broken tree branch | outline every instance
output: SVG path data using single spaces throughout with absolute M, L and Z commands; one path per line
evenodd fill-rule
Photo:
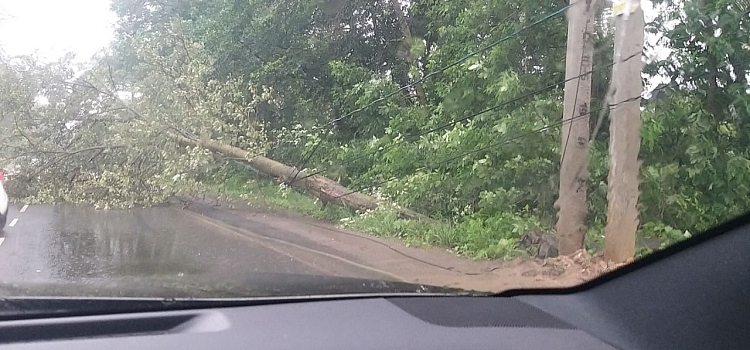
M 308 176 L 304 171 L 299 171 L 299 181 L 294 181 L 290 185 L 302 191 L 319 199 L 325 203 L 331 203 L 358 210 L 373 210 L 379 207 L 378 201 L 373 197 L 360 193 L 354 193 L 345 187 L 334 181 L 325 177 L 317 175 Z M 169 136 L 180 144 L 186 146 L 202 147 L 211 151 L 222 154 L 227 157 L 245 160 L 252 169 L 276 179 L 279 183 L 289 182 L 290 174 L 297 172 L 292 167 L 263 156 L 252 156 L 249 152 L 234 146 L 224 144 L 211 140 L 189 138 L 178 134 L 170 133 Z M 407 209 L 397 209 L 398 213 L 404 218 L 423 220 L 433 220 L 426 216 Z

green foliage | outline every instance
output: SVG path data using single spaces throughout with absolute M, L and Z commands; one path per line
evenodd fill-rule
M 543 229 L 537 218 L 526 216 L 519 216 L 512 214 L 501 215 L 485 218 L 477 216 L 471 217 L 459 224 L 437 223 L 409 220 L 399 218 L 397 212 L 384 208 L 362 214 L 356 217 L 342 220 L 344 226 L 357 230 L 387 237 L 399 238 L 412 245 L 430 245 L 448 248 L 459 254 L 476 259 L 509 259 L 527 255 L 526 251 L 518 248 L 519 238 L 530 232 Z
M 245 201 L 252 206 L 288 213 L 299 213 L 323 220 L 336 222 L 342 219 L 350 217 L 353 213 L 349 210 L 341 207 L 330 205 L 324 207 L 320 202 L 285 185 L 275 183 L 267 179 L 263 179 L 249 174 L 240 167 L 235 166 L 226 174 L 216 178 L 208 185 L 211 191 L 229 199 L 237 199 Z
M 646 150 L 642 172 L 642 216 L 644 222 L 659 221 L 681 230 L 701 231 L 745 212 L 750 205 L 748 179 L 750 172 L 750 156 L 745 139 L 730 131 L 736 128 L 735 123 L 742 123 L 742 118 L 732 122 L 718 121 L 705 111 L 703 102 L 695 98 L 675 96 L 658 102 L 645 116 L 649 127 L 644 132 L 658 131 L 658 143 Z M 744 115 L 744 119 L 748 121 L 749 115 Z
M 750 121 L 750 101 L 748 79 L 750 72 L 750 19 L 746 7 L 742 9 L 741 2 L 727 1 L 712 2 L 695 0 L 686 2 L 682 9 L 671 3 L 660 3 L 664 9 L 651 26 L 651 30 L 663 31 L 672 51 L 666 59 L 649 65 L 648 72 L 666 74 L 673 81 L 683 82 L 685 88 L 680 91 L 668 89 L 652 98 L 652 107 L 645 112 L 646 127 L 642 130 L 648 151 L 644 155 L 642 213 L 645 231 L 657 232 L 666 242 L 677 240 L 684 232 L 699 232 L 747 211 L 750 206 L 750 178 L 750 135 L 738 131 Z M 648 226 L 653 223 L 666 226 Z
M 507 259 L 525 254 L 522 250 L 516 248 L 521 237 L 530 232 L 541 230 L 541 225 L 538 219 L 531 216 L 526 216 L 504 213 L 497 213 L 489 217 L 472 216 L 462 221 L 457 228 L 461 235 L 458 245 L 455 249 L 459 252 L 483 259 Z
M 62 201 L 91 204 L 104 209 L 158 204 L 175 194 L 202 191 L 201 181 L 210 175 L 220 164 L 207 150 L 178 146 L 168 134 L 194 133 L 194 138 L 208 138 L 232 144 L 252 152 L 265 148 L 265 133 L 254 116 L 254 105 L 272 98 L 266 93 L 254 90 L 236 79 L 221 81 L 210 78 L 211 59 L 198 43 L 183 42 L 179 50 L 175 50 L 177 22 L 170 21 L 161 25 L 166 33 L 145 33 L 122 40 L 117 49 L 129 53 L 115 58 L 103 56 L 87 71 L 75 75 L 72 64 L 66 61 L 48 64 L 40 63 L 31 58 L 18 58 L 2 61 L 4 86 L 13 88 L 2 100 L 3 117 L 12 122 L 12 127 L 1 135 L 8 146 L 2 154 L 2 163 L 14 165 L 20 173 L 15 176 L 14 196 L 36 202 Z
M 660 241 L 660 244 L 658 248 L 663 248 L 669 245 L 691 237 L 693 235 L 688 231 L 682 231 L 659 222 L 647 222 L 642 227 L 641 234 L 644 239 L 656 239 Z

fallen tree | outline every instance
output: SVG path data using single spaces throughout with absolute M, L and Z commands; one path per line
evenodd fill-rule
M 375 198 L 349 189 L 330 179 L 323 176 L 307 174 L 304 170 L 299 170 L 266 157 L 258 155 L 252 155 L 247 151 L 243 149 L 211 140 L 199 139 L 194 139 L 175 134 L 169 135 L 181 145 L 186 146 L 201 147 L 214 152 L 219 153 L 227 157 L 246 160 L 249 165 L 258 172 L 273 178 L 282 183 L 287 183 L 293 187 L 319 199 L 325 203 L 331 203 L 358 210 L 373 210 L 379 208 L 379 203 Z M 426 216 L 407 209 L 397 208 L 397 212 L 403 217 L 411 219 L 431 220 Z
M 257 112 L 281 107 L 272 89 L 229 78 L 219 81 L 212 76 L 214 60 L 200 44 L 183 42 L 179 21 L 160 23 L 159 31 L 141 33 L 122 42 L 110 54 L 99 58 L 88 71 L 76 73 L 68 61 L 47 64 L 28 58 L 0 62 L 0 87 L 13 87 L 0 100 L 0 106 L 13 127 L 0 130 L 0 141 L 9 146 L 0 152 L 0 159 L 18 166 L 18 194 L 29 201 L 44 202 L 62 201 L 111 208 L 155 205 L 174 195 L 198 193 L 206 190 L 205 180 L 217 181 L 223 164 L 212 157 L 212 153 L 243 160 L 256 171 L 327 203 L 362 211 L 375 210 L 382 204 L 371 196 L 351 190 L 324 176 L 302 171 L 263 156 L 258 156 L 269 142 Z M 396 208 L 397 213 L 404 218 L 426 220 L 430 218 L 410 210 Z

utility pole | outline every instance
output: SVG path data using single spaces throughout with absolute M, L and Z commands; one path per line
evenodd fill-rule
M 411 47 L 413 38 L 410 27 L 402 9 L 399 0 L 390 0 L 391 5 L 399 23 L 399 26 L 403 36 L 402 44 L 405 49 L 405 58 L 410 68 L 417 67 L 415 58 L 411 50 Z M 421 83 L 414 84 L 415 90 L 419 103 L 423 106 L 427 105 L 427 101 L 425 92 Z M 422 77 L 411 77 L 415 80 L 418 80 Z
M 636 236 L 639 221 L 637 204 L 639 195 L 639 161 L 641 116 L 640 115 L 640 98 L 642 91 L 641 73 L 643 65 L 641 58 L 644 39 L 644 16 L 639 0 L 615 1 L 614 13 L 616 17 L 615 47 L 613 75 L 613 83 L 615 87 L 614 104 L 610 120 L 610 142 L 609 146 L 610 164 L 608 179 L 608 204 L 604 254 L 605 258 L 616 263 L 624 262 L 634 257 Z
M 563 255 L 571 254 L 584 247 L 584 241 L 586 230 L 586 221 L 588 214 L 586 197 L 588 177 L 589 116 L 590 108 L 592 59 L 593 53 L 593 34 L 595 26 L 596 0 L 570 0 L 571 6 L 568 10 L 568 33 L 567 44 L 564 101 L 559 192 L 559 197 L 555 205 L 558 210 L 558 219 L 556 227 L 559 243 L 559 252 Z

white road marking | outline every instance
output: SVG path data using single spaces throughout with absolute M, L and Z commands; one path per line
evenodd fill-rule
M 1 246 L 4 241 L 6 239 L 4 237 L 0 237 L 0 244 Z
M 14 227 L 18 221 L 18 219 L 16 218 L 14 218 L 9 225 L 9 227 Z
M 27 210 L 28 206 L 28 204 L 27 204 L 23 206 L 20 210 L 21 213 L 25 212 Z

